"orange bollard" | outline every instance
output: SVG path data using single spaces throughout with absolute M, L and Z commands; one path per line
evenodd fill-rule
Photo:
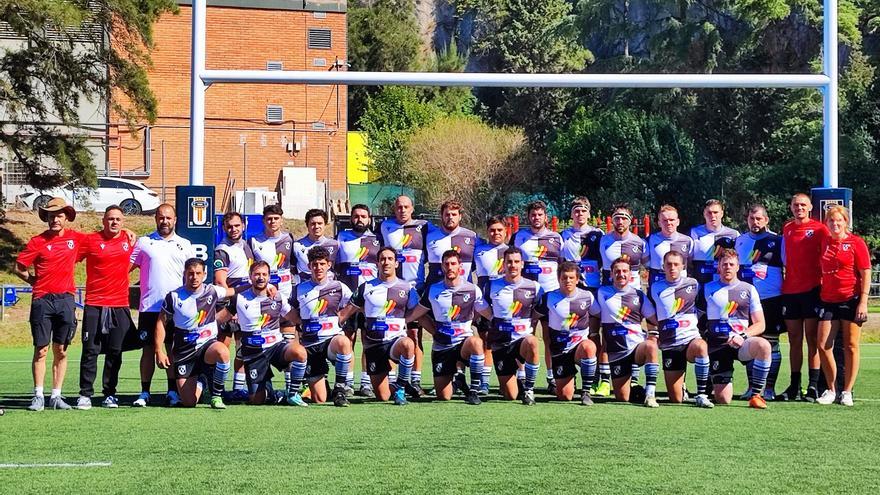
M 611 217 L 610 216 L 606 216 L 605 225 L 606 223 L 605 228 L 606 232 L 610 232 L 612 229 Z
M 551 222 L 552 229 L 554 232 L 558 232 L 558 218 L 555 216 L 553 216 Z
M 520 228 L 519 223 L 519 219 L 518 215 L 512 217 L 513 233 L 518 232 Z
M 644 228 L 645 236 L 646 238 L 650 236 L 651 232 L 651 227 L 650 218 L 647 214 L 643 216 Z

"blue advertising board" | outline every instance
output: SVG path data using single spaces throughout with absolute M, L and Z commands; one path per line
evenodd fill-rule
M 850 226 L 854 225 L 854 218 L 852 208 L 852 189 L 846 188 L 813 188 L 811 191 L 813 210 L 811 216 L 817 221 L 824 222 L 826 212 L 833 206 L 843 206 L 848 209 L 850 218 Z
M 213 258 L 215 243 L 215 212 L 214 208 L 215 190 L 214 186 L 176 186 L 176 209 L 177 219 L 176 232 L 191 242 L 196 252 L 196 256 L 205 261 L 207 273 L 207 282 L 213 281 Z

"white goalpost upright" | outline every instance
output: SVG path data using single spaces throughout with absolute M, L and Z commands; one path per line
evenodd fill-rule
M 837 0 L 824 0 L 823 43 L 823 74 L 530 74 L 484 73 L 373 72 L 317 71 L 205 70 L 206 0 L 192 0 L 191 102 L 190 137 L 190 185 L 204 185 L 204 150 L 205 92 L 211 84 L 224 83 L 380 85 L 495 87 L 537 87 L 696 88 L 814 88 L 822 91 L 824 103 L 823 120 L 823 184 L 825 188 L 838 188 L 838 69 Z

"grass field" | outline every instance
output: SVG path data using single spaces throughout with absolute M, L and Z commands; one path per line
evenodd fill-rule
M 202 405 L 193 410 L 121 407 L 117 410 L 24 412 L 30 394 L 29 347 L 0 348 L 0 395 L 7 411 L 0 423 L 0 492 L 186 493 L 216 491 L 285 493 L 510 493 L 525 492 L 681 493 L 686 491 L 717 493 L 878 493 L 880 483 L 880 345 L 866 345 L 854 409 L 798 403 L 772 403 L 767 411 L 749 410 L 744 402 L 708 410 L 662 402 L 659 410 L 608 402 L 587 409 L 573 403 L 559 403 L 539 394 L 539 403 L 531 409 L 493 396 L 477 408 L 458 401 L 413 403 L 406 407 L 355 399 L 349 409 L 327 405 L 302 408 L 233 405 L 221 412 Z M 139 388 L 136 353 L 127 355 L 120 386 L 123 404 L 130 404 Z M 79 346 L 73 345 L 66 389 L 69 398 L 76 399 Z M 101 462 L 110 466 L 54 468 L 12 467 L 19 464 L 80 463 Z M 736 391 L 743 389 L 742 370 L 738 370 Z M 787 371 L 783 369 L 780 386 L 788 385 Z M 157 378 L 154 390 L 164 391 L 163 380 Z

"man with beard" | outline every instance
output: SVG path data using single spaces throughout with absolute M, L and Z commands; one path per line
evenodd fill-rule
M 175 233 L 176 216 L 174 207 L 169 204 L 162 204 L 157 209 L 155 215 L 156 231 L 140 238 L 132 251 L 130 259 L 131 269 L 140 268 L 140 299 L 138 321 L 139 334 L 144 344 L 140 367 L 142 392 L 132 405 L 136 407 L 146 407 L 150 402 L 150 387 L 156 363 L 155 359 L 154 334 L 166 295 L 179 287 L 183 278 L 185 261 L 195 257 L 195 251 L 189 241 Z M 167 405 L 176 406 L 181 402 L 177 391 L 177 385 L 173 370 L 166 369 L 168 384 Z M 170 345 L 172 332 L 168 332 L 166 344 Z
M 486 220 L 487 234 L 487 240 L 478 244 L 474 253 L 474 263 L 478 286 L 484 295 L 488 292 L 491 281 L 504 277 L 503 254 L 508 247 L 507 243 L 507 235 L 508 223 L 506 217 L 495 215 Z M 485 318 L 479 318 L 477 322 L 478 331 L 484 345 L 485 362 L 482 375 L 480 395 L 489 395 L 489 382 L 493 365 L 493 359 L 492 352 L 487 343 L 487 335 L 490 325 L 490 320 Z
M 420 293 L 425 285 L 426 237 L 429 231 L 433 226 L 426 221 L 412 218 L 414 207 L 412 199 L 404 194 L 396 198 L 394 205 L 395 218 L 386 220 L 381 223 L 379 235 L 381 244 L 393 248 L 398 254 L 399 260 L 398 278 L 408 282 Z M 412 388 L 422 396 L 421 381 L 421 374 L 423 354 L 422 332 L 417 323 L 411 323 L 408 329 L 408 335 L 417 343 L 416 360 L 412 375 Z
M 538 282 L 545 293 L 558 289 L 559 285 L 557 274 L 558 264 L 561 260 L 562 240 L 561 236 L 547 228 L 547 208 L 545 203 L 541 201 L 535 201 L 525 206 L 529 225 L 515 234 L 513 245 L 521 250 L 524 262 L 523 273 L 524 277 Z M 555 395 L 556 387 L 552 372 L 551 353 L 549 347 L 549 329 L 542 325 L 542 335 L 545 351 L 544 356 L 548 389 L 548 393 Z
M 785 329 L 785 323 L 782 317 L 782 298 L 781 293 L 783 281 L 782 237 L 768 230 L 769 218 L 766 209 L 763 205 L 754 205 L 749 209 L 747 220 L 749 231 L 736 238 L 735 248 L 740 260 L 739 279 L 754 286 L 759 295 L 764 314 L 765 330 L 762 336 L 771 344 L 771 363 L 764 394 L 765 400 L 775 400 L 775 386 L 778 376 L 782 359 L 779 343 L 779 336 Z M 748 391 L 742 395 L 747 399 L 751 397 L 752 393 Z
M 369 228 L 372 222 L 369 208 L 363 204 L 357 204 L 351 207 L 350 222 L 352 227 L 341 231 L 336 235 L 339 246 L 335 271 L 337 280 L 346 285 L 352 293 L 356 291 L 359 286 L 376 278 L 378 271 L 378 260 L 377 255 L 380 248 L 380 243 L 377 237 Z M 375 397 L 366 366 L 365 356 L 362 350 L 361 358 L 362 368 L 358 395 L 369 398 Z M 344 323 L 343 329 L 354 345 L 357 337 L 357 330 L 364 327 L 364 317 L 359 313 Z M 353 371 L 349 371 L 350 375 L 346 379 L 347 395 L 354 384 Z
M 222 241 L 216 246 L 214 256 L 214 283 L 219 286 L 235 288 L 249 283 L 249 269 L 254 260 L 254 255 L 250 246 L 243 238 L 245 226 L 242 215 L 237 212 L 228 212 L 223 216 L 222 223 L 226 235 Z M 249 396 L 246 382 L 244 364 L 237 356 L 234 363 L 234 376 L 231 400 L 238 401 L 247 400 Z M 219 325 L 219 333 L 218 340 L 229 348 L 233 337 L 236 339 L 236 348 L 240 347 L 240 337 L 237 333 L 240 329 L 239 323 L 233 318 Z M 218 309 L 225 307 L 224 301 Z

